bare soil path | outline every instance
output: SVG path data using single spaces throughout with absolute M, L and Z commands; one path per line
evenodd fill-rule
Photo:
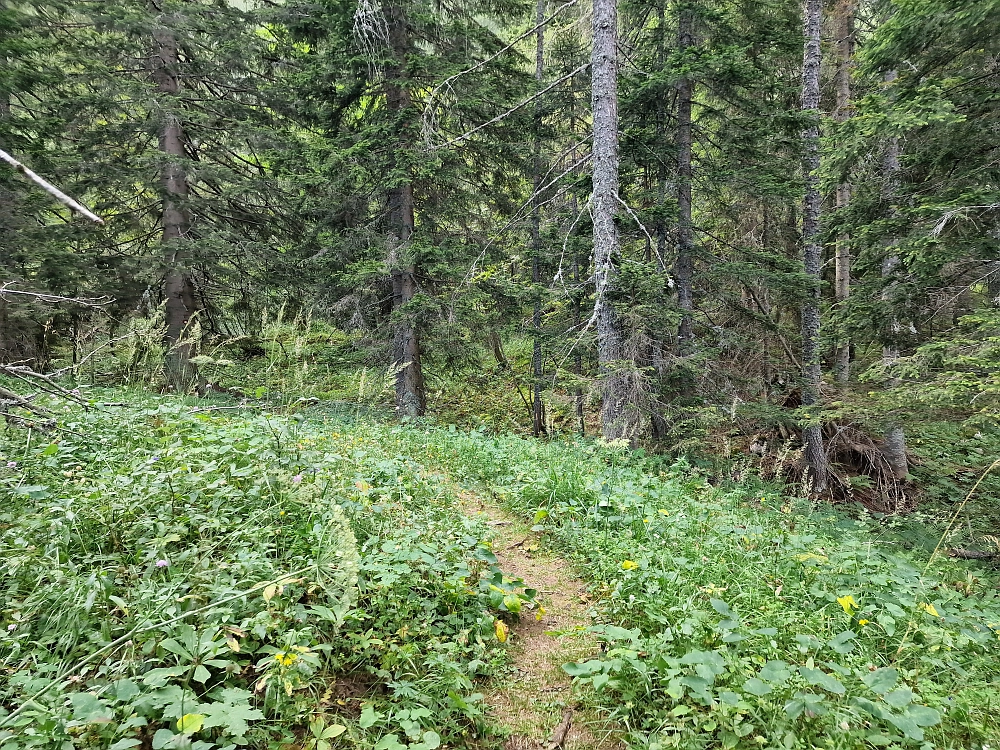
M 525 612 L 509 633 L 512 662 L 509 673 L 488 685 L 485 700 L 494 722 L 511 733 L 499 750 L 621 750 L 625 746 L 615 738 L 615 728 L 578 706 L 574 698 L 570 678 L 561 668 L 564 663 L 592 658 L 599 651 L 599 643 L 585 629 L 592 623 L 591 606 L 584 583 L 575 575 L 569 562 L 545 549 L 542 540 L 527 525 L 504 511 L 491 501 L 465 490 L 458 493 L 464 509 L 470 516 L 485 516 L 494 530 L 493 550 L 505 574 L 523 579 L 527 587 L 536 589 L 545 614 L 536 619 L 536 612 Z

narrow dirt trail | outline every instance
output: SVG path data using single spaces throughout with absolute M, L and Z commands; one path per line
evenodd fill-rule
M 459 496 L 463 509 L 471 516 L 485 516 L 494 530 L 493 549 L 502 570 L 508 575 L 523 579 L 527 587 L 536 589 L 544 614 L 537 620 L 534 612 L 527 612 L 510 628 L 511 663 L 509 674 L 492 682 L 485 691 L 485 701 L 494 722 L 511 733 L 501 750 L 621 750 L 625 746 L 616 739 L 614 728 L 575 704 L 570 677 L 560 668 L 565 662 L 587 660 L 599 651 L 599 643 L 585 629 L 592 621 L 586 586 L 573 572 L 569 562 L 542 548 L 539 537 L 524 523 L 505 512 L 494 503 L 467 491 L 460 491 Z M 569 732 L 564 731 L 567 718 L 571 722 Z

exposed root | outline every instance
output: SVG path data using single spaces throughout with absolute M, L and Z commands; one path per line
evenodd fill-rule
M 858 502 L 870 511 L 885 514 L 895 514 L 912 510 L 913 499 L 907 494 L 907 484 L 895 477 L 892 467 L 880 444 L 854 423 L 830 422 L 823 426 L 824 445 L 828 462 L 827 499 L 837 503 Z M 754 436 L 749 447 L 750 452 L 760 456 L 763 475 L 794 482 L 801 482 L 806 470 L 801 443 L 801 431 L 786 422 Z

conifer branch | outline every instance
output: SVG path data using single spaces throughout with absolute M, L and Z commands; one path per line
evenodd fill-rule
M 494 54 L 471 67 L 451 75 L 431 90 L 427 97 L 423 117 L 424 130 L 428 134 L 433 131 L 434 111 L 434 101 L 443 88 L 449 87 L 451 83 L 460 77 L 476 71 L 487 65 L 512 48 L 520 42 L 548 24 L 565 10 L 577 4 L 578 0 L 572 0 L 562 5 L 548 17 L 519 36 Z
M 451 146 L 466 140 L 479 131 L 504 119 L 518 110 L 540 98 L 561 83 L 571 78 L 589 67 L 591 63 L 587 62 L 574 70 L 555 80 L 548 86 L 504 112 L 488 121 L 481 124 L 457 137 L 437 146 L 429 145 L 430 149 L 434 150 Z

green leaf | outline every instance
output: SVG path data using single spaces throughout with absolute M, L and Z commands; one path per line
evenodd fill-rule
M 878 704 L 865 698 L 855 697 L 850 702 L 873 717 L 885 720 L 893 713 L 886 708 L 885 709 L 884 704 Z
M 391 734 L 384 737 L 375 745 L 374 750 L 406 750 L 406 745 L 402 744 L 396 734 Z
M 687 653 L 679 660 L 679 663 L 685 665 L 700 665 L 705 667 L 708 672 L 716 676 L 721 675 L 725 670 L 725 660 L 719 653 L 695 650 Z
M 132 680 L 126 679 L 122 679 L 114 682 L 115 694 L 117 699 L 123 702 L 129 702 L 140 693 L 140 688 Z
M 210 672 L 204 665 L 198 664 L 194 671 L 193 679 L 198 682 L 204 684 L 211 676 Z
M 522 605 L 521 599 L 515 595 L 505 595 L 503 598 L 503 608 L 507 611 L 515 614 L 520 613 Z
M 891 706 L 898 708 L 902 708 L 908 705 L 912 702 L 914 696 L 912 690 L 904 687 L 891 692 L 883 696 L 883 700 Z
M 480 545 L 475 550 L 473 554 L 474 559 L 488 563 L 492 565 L 497 564 L 498 560 L 495 554 L 487 547 Z
M 363 729 L 368 729 L 377 723 L 382 717 L 374 710 L 373 706 L 369 705 L 364 708 L 359 718 L 359 726 Z
M 791 675 L 788 664 L 784 661 L 780 660 L 769 660 L 760 671 L 759 678 L 764 681 L 773 684 L 782 684 L 788 680 Z
M 198 732 L 203 728 L 205 715 L 192 713 L 183 715 L 176 723 L 178 731 L 185 734 L 192 734 Z
M 596 660 L 590 660 L 583 663 L 570 662 L 562 665 L 562 669 L 569 675 L 573 677 L 577 677 L 588 676 L 603 670 L 603 662 Z
M 719 698 L 721 703 L 731 706 L 736 706 L 742 697 L 736 692 L 728 690 L 724 690 L 719 693 Z
M 895 737 L 883 734 L 870 734 L 865 737 L 866 741 L 875 746 L 889 746 L 901 738 Z
M 435 750 L 441 746 L 441 738 L 435 731 L 428 731 L 423 733 L 422 737 L 423 743 L 431 750 Z
M 915 724 L 922 727 L 927 727 L 936 725 L 941 722 L 941 713 L 937 710 L 926 706 L 916 705 L 912 705 L 906 710 L 905 715 L 912 719 Z
M 59 448 L 58 444 L 52 443 L 47 446 L 40 454 L 45 457 L 49 457 L 54 455 L 58 452 Z
M 715 611 L 727 618 L 733 619 L 737 619 L 737 616 L 733 612 L 725 601 L 717 598 L 710 598 L 710 604 Z
M 34 500 L 40 500 L 48 498 L 50 494 L 46 485 L 22 485 L 12 489 L 11 492 L 20 495 L 25 495 Z
M 160 750 L 165 747 L 172 741 L 175 736 L 174 732 L 168 729 L 159 729 L 154 733 L 152 740 L 152 746 L 153 750 Z
M 868 688 L 879 695 L 883 695 L 894 687 L 898 679 L 898 671 L 894 668 L 880 668 L 863 676 L 862 680 Z
M 772 692 L 772 688 L 760 679 L 756 678 L 749 678 L 743 685 L 743 690 L 749 693 L 760 697 L 768 694 Z
M 883 628 L 888 635 L 894 635 L 896 628 L 896 620 L 891 615 L 885 614 L 879 614 L 876 618 L 877 623 Z
M 891 715 L 886 718 L 903 733 L 905 737 L 921 742 L 924 738 L 923 730 L 919 727 L 913 719 L 905 715 Z
M 855 644 L 851 642 L 856 638 L 856 633 L 852 631 L 848 630 L 842 632 L 829 641 L 827 645 L 838 654 L 850 654 L 855 648 Z
M 248 721 L 265 719 L 263 712 L 258 709 L 252 708 L 249 704 L 249 693 L 246 697 L 223 693 L 225 696 L 231 699 L 239 697 L 238 702 L 218 702 L 206 704 L 199 704 L 198 711 L 205 715 L 204 728 L 222 727 L 230 734 L 236 737 L 242 737 L 249 730 Z M 243 691 L 234 689 L 234 693 L 246 693 Z
M 834 676 L 817 669 L 813 669 L 806 667 L 800 667 L 799 671 L 809 684 L 820 687 L 829 692 L 839 695 L 843 695 L 846 691 L 844 685 Z
M 324 739 L 332 739 L 338 737 L 346 731 L 346 726 L 338 724 L 333 724 L 325 729 L 322 733 L 321 738 Z
M 142 684 L 155 688 L 162 687 L 167 684 L 171 677 L 177 677 L 184 674 L 188 671 L 188 667 L 172 667 L 170 668 L 164 668 L 152 669 L 143 676 Z
M 794 639 L 800 646 L 803 652 L 819 648 L 823 644 L 816 637 L 809 634 L 795 634 Z

